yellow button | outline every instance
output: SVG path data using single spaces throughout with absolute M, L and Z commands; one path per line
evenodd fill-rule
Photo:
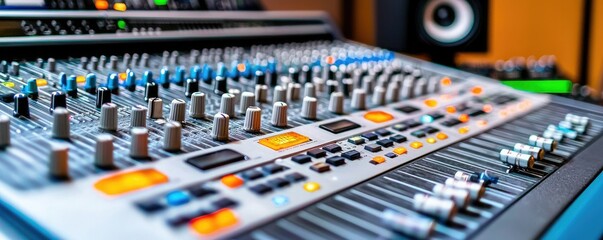
M 310 140 L 309 138 L 303 135 L 299 134 L 295 132 L 287 132 L 281 134 L 259 140 L 260 144 L 274 150 L 279 150 L 295 146 Z
M 420 142 L 415 141 L 415 142 L 410 143 L 410 146 L 415 149 L 418 149 L 422 147 L 424 145 Z
M 394 148 L 393 151 L 395 154 L 400 155 L 405 154 L 407 153 L 407 149 L 403 147 L 396 147 L 398 148 Z
M 451 85 L 452 81 L 449 77 L 445 77 L 441 79 L 441 83 L 443 86 L 447 86 Z
M 2 83 L 5 87 L 12 88 L 14 88 L 15 84 L 12 82 L 5 82 L 3 83 Z
M 41 79 L 36 79 L 36 85 L 39 87 L 47 86 L 47 80 L 45 79 L 43 79 L 39 78 Z
M 429 107 L 433 107 L 432 108 L 437 106 L 438 104 L 438 102 L 434 99 L 426 99 L 424 102 L 425 105 Z
M 431 137 L 429 138 L 428 139 L 427 137 L 426 142 L 431 144 L 436 143 L 436 139 Z
M 125 81 L 127 77 L 127 73 L 125 72 L 121 72 L 123 73 L 119 73 L 118 76 L 119 81 L 121 82 Z
M 370 162 L 373 164 L 380 164 L 386 161 L 386 159 L 382 156 L 375 156 L 375 158 L 374 156 Z
M 127 7 L 125 3 L 115 3 L 113 7 L 115 9 L 113 10 L 120 11 L 126 11 L 127 9 Z
M 319 183 L 315 182 L 306 182 L 303 187 L 305 191 L 310 192 L 314 192 L 320 189 L 321 187 Z
M 230 174 L 230 175 L 223 176 L 221 179 L 221 182 L 225 185 L 230 188 L 236 188 L 242 185 L 244 182 L 242 179 L 234 175 Z
M 461 134 L 465 134 L 469 132 L 469 127 L 462 127 L 458 129 L 458 132 Z
M 381 123 L 389 121 L 393 119 L 394 117 L 390 114 L 386 112 L 382 111 L 370 111 L 364 115 L 364 118 L 370 121 L 377 123 Z
M 119 173 L 102 179 L 98 181 L 93 186 L 98 190 L 108 195 L 117 195 L 122 194 L 156 185 L 168 182 L 168 177 L 160 172 L 154 169 L 143 169 L 129 172 Z
M 79 83 L 85 83 L 86 79 L 85 80 L 85 76 L 81 75 L 78 75 L 76 78 L 76 82 Z
M 440 140 L 444 140 L 448 138 L 447 134 L 446 134 L 442 132 L 436 134 L 436 138 Z

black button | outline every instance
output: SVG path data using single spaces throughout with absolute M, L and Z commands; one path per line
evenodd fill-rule
M 378 135 L 377 135 L 373 133 L 365 133 L 360 135 L 363 136 L 361 137 L 368 139 L 370 141 L 378 139 Z
M 451 127 L 457 125 L 461 123 L 461 121 L 458 121 L 460 120 L 454 118 L 450 118 L 450 119 L 445 120 L 440 123 L 442 125 L 447 127 Z
M 245 156 L 233 150 L 229 149 L 220 150 L 213 152 L 204 154 L 187 159 L 186 162 L 202 170 L 207 170 L 226 165 L 240 161 L 245 160 Z
M 327 158 L 325 162 L 331 165 L 335 166 L 339 166 L 345 164 L 345 159 L 343 157 L 337 156 L 334 156 Z
M 292 156 L 291 160 L 299 164 L 303 164 L 306 163 L 311 162 L 311 157 L 307 155 L 298 155 L 293 157 Z
M 166 221 L 170 226 L 178 226 L 186 223 L 192 219 L 193 217 L 188 214 L 177 214 L 179 215 L 172 216 L 167 218 Z
M 228 198 L 222 198 L 217 200 L 213 202 L 212 201 L 212 205 L 218 209 L 230 207 L 238 205 L 237 204 L 237 202 Z
M 320 162 L 318 163 L 316 163 L 310 166 L 310 169 L 320 173 L 328 171 L 330 171 L 330 166 L 324 163 Z
M 260 171 L 253 169 L 245 171 L 241 174 L 244 179 L 249 180 L 253 180 L 258 179 L 263 177 L 263 175 Z
M 194 187 L 190 187 L 187 189 L 191 194 L 192 195 L 199 198 L 202 197 L 212 195 L 217 193 L 217 191 L 208 187 L 204 186 L 192 186 Z
M 314 149 L 307 151 L 307 155 L 311 156 L 315 158 L 321 158 L 326 156 L 326 151 L 325 151 L 321 149 Z
M 407 105 L 405 106 L 403 106 L 395 109 L 397 110 L 408 114 L 409 113 L 411 113 L 419 110 L 418 108 Z
M 327 151 L 331 153 L 335 153 L 341 151 L 342 149 L 339 145 L 335 144 L 331 144 L 333 145 L 329 145 L 322 148 L 322 149 Z
M 428 115 L 432 117 L 433 120 L 436 120 L 444 117 L 444 114 L 437 112 L 432 113 L 428 114 Z
M 401 135 L 398 134 L 398 135 L 391 136 L 389 139 L 397 143 L 401 143 L 407 141 L 407 138 L 405 136 Z
M 264 171 L 269 174 L 273 174 L 284 170 L 285 168 L 282 166 L 277 164 L 271 163 L 273 164 L 269 164 L 262 167 L 263 171 Z
M 388 153 L 386 153 L 385 156 L 390 158 L 394 158 L 398 156 L 394 153 L 390 152 Z
M 281 188 L 289 185 L 289 182 L 286 180 L 282 178 L 276 178 L 271 180 L 270 181 L 269 179 L 268 184 L 274 188 Z
M 481 109 L 472 109 L 468 111 L 468 115 L 471 116 L 478 116 L 486 113 Z
M 153 212 L 161 210 L 165 208 L 165 205 L 160 202 L 161 201 L 155 200 L 148 200 L 146 201 L 138 202 L 136 205 L 141 209 L 147 212 Z
M 372 152 L 378 152 L 382 150 L 381 146 L 376 144 L 369 144 L 364 147 L 365 150 Z
M 361 156 L 360 152 L 359 152 L 355 150 L 351 150 L 346 152 L 345 152 L 341 154 L 341 156 L 349 160 L 354 160 L 360 158 Z
M 307 179 L 307 177 L 299 173 L 296 172 L 285 175 L 285 179 L 286 179 L 291 182 L 297 182 L 302 181 L 306 179 Z
M 386 129 L 381 129 L 377 130 L 374 132 L 380 136 L 387 136 L 391 134 L 392 133 L 388 130 Z
M 422 130 L 426 132 L 427 134 L 431 134 L 439 131 L 439 129 L 429 126 L 422 129 Z
M 351 121 L 344 119 L 345 120 L 341 120 L 333 122 L 320 125 L 319 127 L 332 133 L 336 134 L 348 131 L 360 127 L 360 125 Z
M 403 131 L 409 128 L 408 127 L 406 124 L 402 123 L 399 123 L 394 125 L 391 127 L 395 130 L 399 131 Z
M 272 191 L 272 188 L 264 184 L 259 184 L 251 187 L 249 187 L 249 190 L 257 194 L 259 194 L 261 195 L 269 192 Z
M 418 130 L 411 132 L 411 135 L 419 138 L 425 137 L 426 135 L 425 131 L 421 130 Z
M 505 104 L 512 101 L 515 101 L 517 98 L 513 96 L 504 95 L 501 95 L 494 97 L 491 101 L 495 103 L 500 105 L 501 104 Z
M 415 120 L 409 119 L 411 120 L 407 120 L 402 123 L 406 124 L 409 128 L 412 128 L 422 125 L 422 123 Z
M 380 145 L 384 147 L 389 147 L 393 146 L 393 141 L 389 139 L 382 139 L 376 142 L 379 146 Z

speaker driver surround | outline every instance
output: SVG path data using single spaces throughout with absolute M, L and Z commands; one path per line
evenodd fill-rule
M 466 0 L 427 0 L 424 6 L 422 17 L 419 22 L 422 26 L 426 38 L 436 45 L 448 46 L 452 46 L 461 44 L 468 40 L 477 27 L 477 17 L 475 12 L 471 5 Z

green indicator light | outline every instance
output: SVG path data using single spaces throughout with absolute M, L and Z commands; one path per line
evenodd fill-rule
M 126 27 L 126 22 L 123 20 L 118 20 L 117 23 L 118 28 L 123 29 L 127 28 Z
M 531 92 L 542 93 L 571 93 L 572 86 L 572 82 L 569 80 L 506 80 L 500 82 L 504 84 L 515 89 Z
M 163 6 L 167 5 L 168 1 L 169 0 L 154 0 L 155 5 L 159 6 Z

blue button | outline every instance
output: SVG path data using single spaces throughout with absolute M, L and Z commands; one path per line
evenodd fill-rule
M 286 196 L 278 195 L 279 196 L 275 196 L 272 198 L 272 202 L 273 202 L 275 206 L 279 207 L 288 204 L 288 198 Z
M 188 203 L 190 200 L 190 196 L 187 192 L 183 191 L 175 191 L 166 195 L 166 200 L 168 204 L 168 205 L 175 206 L 176 206 Z
M 422 115 L 420 119 L 421 122 L 424 123 L 430 123 L 434 121 L 432 120 L 434 120 L 432 116 L 428 115 Z

